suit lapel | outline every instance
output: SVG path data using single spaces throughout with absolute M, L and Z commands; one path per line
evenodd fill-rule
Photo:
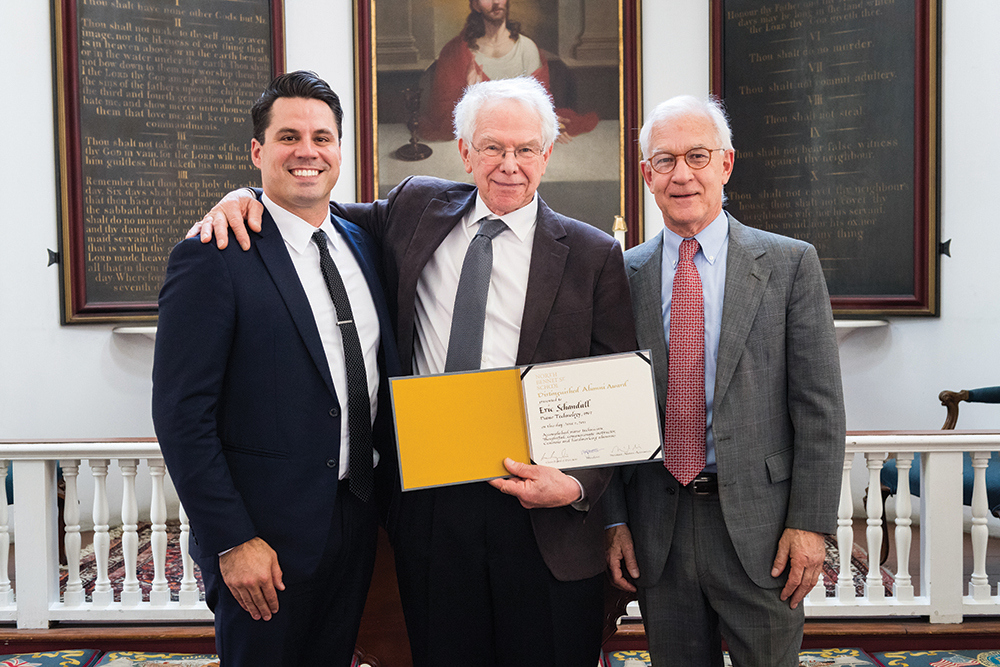
M 566 236 L 565 228 L 539 196 L 538 207 L 524 308 L 522 318 L 516 364 L 524 364 L 532 362 L 539 339 L 552 309 L 561 282 L 565 265 L 570 248 L 560 240 Z
M 401 362 L 404 366 L 404 372 L 408 372 L 412 366 L 414 320 L 417 283 L 424 267 L 436 250 L 474 202 L 476 189 L 463 192 L 449 191 L 448 199 L 438 198 L 431 200 L 422 213 L 399 263 L 400 273 L 397 292 L 398 314 L 397 331 Z
M 727 214 L 729 221 L 729 236 L 725 288 L 716 375 L 715 405 L 719 405 L 723 399 L 745 345 L 770 276 L 770 269 L 759 261 L 766 250 L 747 236 L 745 227 Z
M 329 367 L 311 308 L 281 235 L 266 208 L 262 218 L 262 228 L 258 238 L 254 243 L 285 304 L 292 319 L 310 355 L 332 395 L 336 395 Z
M 626 260 L 626 264 L 635 320 L 638 345 L 640 349 L 650 348 L 655 374 L 657 394 L 665 399 L 667 387 L 668 367 L 668 358 L 662 318 L 662 254 L 663 232 L 661 231 L 655 243 L 640 246 L 629 252 Z

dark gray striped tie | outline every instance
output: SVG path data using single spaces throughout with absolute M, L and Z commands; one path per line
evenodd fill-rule
M 341 276 L 329 252 L 327 245 L 327 236 L 323 230 L 316 230 L 311 239 L 318 247 L 320 255 L 320 266 L 336 311 L 338 323 L 343 343 L 348 393 L 349 459 L 349 487 L 352 493 L 364 502 L 371 497 L 374 485 L 373 462 L 373 446 L 371 426 L 371 406 L 364 358 L 349 298 Z
M 462 267 L 454 308 L 445 371 L 449 372 L 480 369 L 481 364 L 486 305 L 493 262 L 492 240 L 506 229 L 507 225 L 502 220 L 484 218 L 476 235 L 470 243 Z

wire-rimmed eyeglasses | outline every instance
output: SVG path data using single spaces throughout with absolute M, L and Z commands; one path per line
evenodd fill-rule
M 714 152 L 727 150 L 723 148 L 711 149 L 699 147 L 687 151 L 683 156 L 685 161 L 690 168 L 695 170 L 699 170 L 708 166 Z M 667 174 L 673 171 L 677 163 L 677 155 L 665 152 L 655 154 L 646 161 L 654 171 L 663 174 Z
M 517 162 L 522 163 L 530 162 L 540 157 L 543 153 L 543 149 L 533 145 L 528 145 L 520 146 L 510 149 L 505 148 L 493 143 L 488 143 L 480 149 L 470 142 L 469 145 L 484 158 L 493 161 L 502 161 L 508 151 L 512 152 Z

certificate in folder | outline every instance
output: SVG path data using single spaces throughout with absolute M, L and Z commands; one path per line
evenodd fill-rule
M 390 379 L 402 488 L 408 490 L 478 481 L 509 475 L 503 464 L 504 457 L 565 469 L 608 466 L 662 458 L 662 440 L 649 352 L 644 351 L 509 368 Z

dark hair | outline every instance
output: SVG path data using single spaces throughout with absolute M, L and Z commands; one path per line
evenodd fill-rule
M 335 118 L 339 140 L 342 138 L 342 122 L 343 112 L 339 97 L 324 80 L 320 79 L 314 72 L 301 70 L 280 75 L 273 79 L 251 109 L 251 115 L 253 123 L 253 137 L 263 145 L 266 130 L 270 123 L 272 106 L 277 98 L 299 98 L 316 99 L 326 103 L 331 109 Z
M 470 0 L 470 9 L 473 9 L 468 16 L 464 27 L 461 33 L 462 38 L 466 43 L 471 51 L 477 50 L 476 40 L 484 36 L 486 32 L 485 21 L 482 14 L 473 8 L 473 0 Z M 512 41 L 517 41 L 519 37 L 521 26 L 519 22 L 507 19 L 505 27 L 508 29 Z

